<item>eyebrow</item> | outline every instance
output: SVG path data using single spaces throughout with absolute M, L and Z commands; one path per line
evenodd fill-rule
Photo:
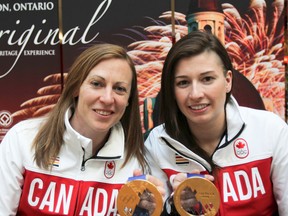
M 200 73 L 200 75 L 204 75 L 208 74 L 213 73 L 216 71 L 214 70 L 209 70 L 211 71 L 207 71 Z
M 104 81 L 107 80 L 103 77 L 98 75 L 93 75 L 89 78 L 98 78 Z M 116 84 L 125 84 L 129 85 L 129 83 L 125 81 L 117 81 Z M 132 81 L 131 84 L 132 86 Z
M 213 70 L 208 70 L 210 71 L 201 72 L 200 75 L 201 76 L 207 75 L 208 74 L 216 72 Z M 179 75 L 174 77 L 176 78 L 174 79 L 179 78 L 185 78 L 190 76 L 188 75 Z

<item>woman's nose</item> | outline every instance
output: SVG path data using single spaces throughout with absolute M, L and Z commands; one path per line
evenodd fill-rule
M 105 90 L 104 90 L 102 95 L 101 95 L 100 99 L 103 103 L 110 104 L 114 102 L 113 91 L 113 90 L 109 88 L 105 88 Z
M 200 86 L 196 84 L 194 85 L 192 85 L 189 93 L 189 97 L 193 99 L 197 99 L 202 97 L 204 94 L 203 95 L 203 91 L 201 87 L 202 86 Z

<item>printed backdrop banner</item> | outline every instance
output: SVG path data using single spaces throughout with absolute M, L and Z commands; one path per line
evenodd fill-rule
M 93 44 L 105 42 L 117 44 L 126 47 L 129 54 L 134 60 L 138 76 L 138 83 L 141 114 L 143 118 L 146 99 L 155 98 L 160 90 L 160 80 L 163 63 L 168 51 L 172 47 L 171 2 L 166 0 L 90 0 L 28 1 L 0 0 L 0 7 L 0 137 L 0 142 L 11 127 L 21 120 L 42 115 L 46 113 L 53 107 L 60 95 L 64 77 L 75 58 L 85 49 Z M 256 89 L 266 109 L 274 112 L 285 120 L 285 70 L 283 61 L 284 55 L 284 0 L 277 1 L 269 0 L 264 1 L 250 0 L 239 1 L 235 0 L 219 0 L 225 19 L 224 27 L 225 41 L 225 46 L 233 62 L 235 69 L 249 81 L 249 85 Z M 188 33 L 187 20 L 190 0 L 175 1 L 175 26 L 176 40 Z M 238 84 L 237 89 L 238 93 L 249 88 L 245 85 Z M 245 95 L 247 101 L 254 101 L 249 95 Z M 62 43 L 59 42 L 59 35 L 63 35 Z
M 58 5 L 57 1 L 42 2 L 34 1 L 13 1 L 9 0 L 5 1 L 2 0 L 0 4 L 0 18 L 1 22 L 0 27 L 0 99 L 0 142 L 8 130 L 19 121 L 26 118 L 32 116 L 37 112 L 41 113 L 41 106 L 35 105 L 31 108 L 31 99 L 39 97 L 45 90 L 41 88 L 46 84 L 44 78 L 55 72 L 60 71 L 60 66 L 59 43 L 58 45 L 59 37 L 57 31 L 55 31 L 58 27 Z M 16 113 L 21 110 L 21 114 Z M 47 105 L 52 102 L 51 100 Z

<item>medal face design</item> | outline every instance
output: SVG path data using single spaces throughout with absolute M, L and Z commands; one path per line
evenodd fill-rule
M 145 216 L 159 216 L 162 211 L 163 202 L 161 194 L 158 190 L 153 184 L 148 181 L 144 180 L 133 180 L 123 185 L 118 194 L 117 201 L 117 205 L 118 213 L 122 216 L 140 216 L 138 215 Z
M 220 204 L 220 196 L 218 190 L 213 183 L 205 178 L 201 177 L 193 177 L 187 179 L 181 183 L 175 191 L 173 200 L 176 208 L 178 212 L 181 216 L 200 215 L 210 216 L 214 216 L 217 214 Z M 182 199 L 182 204 L 180 203 Z

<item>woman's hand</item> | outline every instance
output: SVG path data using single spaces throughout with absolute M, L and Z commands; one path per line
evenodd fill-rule
M 176 174 L 173 180 L 172 185 L 173 191 L 175 191 L 180 184 L 185 180 L 188 178 L 187 175 L 187 173 L 179 173 L 177 174 Z M 214 181 L 214 177 L 212 175 L 206 174 L 202 176 L 205 176 L 203 177 L 211 181 Z M 193 171 L 188 174 L 200 174 L 200 171 L 198 170 L 193 170 Z

